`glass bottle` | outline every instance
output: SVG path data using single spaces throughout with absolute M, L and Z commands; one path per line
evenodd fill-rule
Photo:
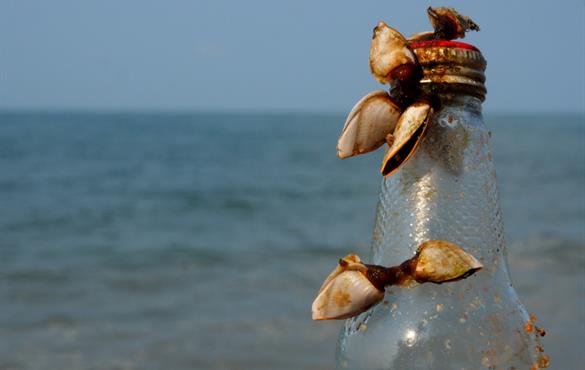
M 539 342 L 539 331 L 519 300 L 510 280 L 507 265 L 505 243 L 490 144 L 490 133 L 482 121 L 481 104 L 485 97 L 484 74 L 486 63 L 480 52 L 471 45 L 458 42 L 421 42 L 411 45 L 423 69 L 422 90 L 438 97 L 440 102 L 425 136 L 410 159 L 392 175 L 383 180 L 380 193 L 371 249 L 370 263 L 392 267 L 412 257 L 420 243 L 433 239 L 442 239 L 458 244 L 482 262 L 484 268 L 473 276 L 460 281 L 442 284 L 424 284 L 411 288 L 387 288 L 383 302 L 364 313 L 346 321 L 339 337 L 336 356 L 338 368 L 361 369 L 535 369 L 547 367 L 548 361 Z

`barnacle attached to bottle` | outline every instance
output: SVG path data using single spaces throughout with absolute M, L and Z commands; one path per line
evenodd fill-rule
M 381 91 L 376 91 L 366 95 L 354 106 L 347 118 L 337 145 L 337 153 L 339 158 L 343 159 L 375 150 L 386 142 L 389 148 L 384 156 L 381 172 L 383 176 L 389 176 L 405 162 L 412 154 L 425 134 L 432 112 L 431 103 L 434 99 L 433 93 L 422 89 L 420 84 L 423 78 L 423 69 L 412 47 L 412 43 L 426 40 L 462 38 L 468 30 L 479 30 L 478 26 L 468 17 L 462 15 L 451 8 L 430 8 L 426 11 L 435 30 L 414 35 L 407 39 L 399 32 L 381 21 L 374 28 L 369 57 L 371 73 L 376 80 L 383 84 L 391 83 L 391 95 Z
M 402 111 L 398 105 L 385 90 L 378 90 L 368 94 L 359 101 L 353 108 L 349 114 L 345 123 L 337 145 L 337 154 L 339 158 L 344 159 L 352 156 L 369 152 L 379 148 L 388 140 L 388 135 L 392 135 L 397 121 L 400 116 Z
M 340 260 L 338 265 L 326 279 L 312 305 L 312 320 L 344 319 L 355 316 L 365 311 L 382 300 L 384 296 L 384 289 L 376 286 L 367 276 L 368 267 L 361 262 L 360 258 L 356 255 L 348 255 Z
M 503 227 L 490 145 L 490 132 L 483 122 L 482 105 L 486 95 L 485 78 L 486 61 L 479 49 L 472 45 L 451 40 L 464 37 L 466 32 L 480 30 L 475 22 L 451 8 L 428 8 L 427 13 L 434 29 L 406 38 L 382 21 L 375 27 L 370 53 L 370 68 L 374 78 L 383 84 L 390 83 L 389 93 L 380 90 L 365 96 L 352 110 L 345 124 L 337 147 L 339 157 L 345 158 L 375 150 L 386 143 L 387 147 L 381 169 L 383 175 L 371 247 L 371 264 L 363 263 L 356 255 L 343 258 L 321 289 L 312 307 L 315 320 L 347 318 L 339 336 L 336 357 L 338 368 L 361 369 L 511 369 L 540 369 L 549 366 L 549 360 L 539 342 L 545 330 L 535 326 L 513 289 L 508 272 Z
M 360 314 L 380 302 L 384 296 L 385 288 L 393 286 L 410 287 L 413 281 L 420 283 L 446 283 L 466 278 L 482 268 L 482 264 L 474 257 L 455 244 L 440 240 L 430 240 L 420 245 L 416 255 L 397 266 L 389 267 L 374 265 L 364 264 L 357 255 L 351 254 L 341 259 L 336 267 L 324 281 L 312 306 L 312 319 L 317 320 L 346 319 Z

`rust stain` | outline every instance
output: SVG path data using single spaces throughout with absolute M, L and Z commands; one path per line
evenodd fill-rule
M 550 363 L 550 361 L 547 355 L 545 354 L 543 354 L 540 358 L 538 364 L 540 367 L 541 368 L 545 368 L 549 367 Z
M 542 337 L 546 334 L 545 330 L 535 325 L 537 318 L 535 314 L 530 314 L 528 319 L 524 325 L 524 330 L 529 333 L 534 333 L 534 334 L 538 342 L 538 337 Z M 539 353 L 538 362 L 534 364 L 531 369 L 535 370 L 548 368 L 550 364 L 550 360 L 548 356 L 544 353 L 544 349 L 541 344 L 537 344 L 536 351 Z
M 548 368 L 550 366 L 550 362 L 549 357 L 545 354 L 543 353 L 538 360 L 538 362 L 532 366 L 531 370 L 535 370 Z
M 534 323 L 536 322 L 537 318 L 534 314 L 530 314 L 529 317 L 529 318 L 524 325 L 524 330 L 529 333 L 533 332 L 534 330 Z

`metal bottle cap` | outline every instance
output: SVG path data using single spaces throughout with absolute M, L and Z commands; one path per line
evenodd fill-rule
M 456 91 L 476 96 L 483 101 L 487 92 L 484 85 L 485 79 L 486 60 L 481 53 L 475 46 L 462 42 L 438 40 L 411 42 L 410 47 L 414 52 L 423 71 L 423 76 L 420 82 L 423 89 L 430 89 L 434 92 L 449 91 Z

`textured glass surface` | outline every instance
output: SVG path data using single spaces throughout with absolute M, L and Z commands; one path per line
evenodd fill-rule
M 457 243 L 480 260 L 485 268 L 465 280 L 442 284 L 427 284 L 404 288 L 389 287 L 383 302 L 362 315 L 346 321 L 339 338 L 337 352 L 338 368 L 370 369 L 529 369 L 543 359 L 536 333 L 527 331 L 525 327 L 528 317 L 511 284 L 507 270 L 505 245 L 490 144 L 490 134 L 482 121 L 480 101 L 471 97 L 450 98 L 436 114 L 425 137 L 413 156 L 393 175 L 383 181 L 378 206 L 373 236 L 370 262 L 389 266 L 396 265 L 413 256 L 419 244 L 429 239 L 442 239 Z

